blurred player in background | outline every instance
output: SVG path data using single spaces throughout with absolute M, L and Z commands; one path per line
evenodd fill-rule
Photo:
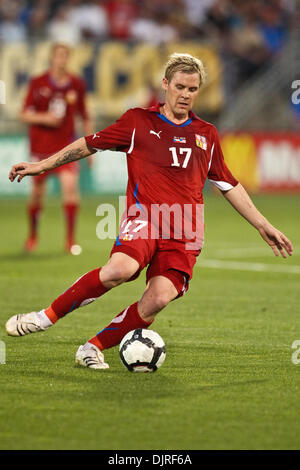
M 47 308 L 37 312 L 15 315 L 6 322 L 6 331 L 13 336 L 20 336 L 47 329 L 74 309 L 88 304 L 122 283 L 136 279 L 142 270 L 148 265 L 146 276 L 147 285 L 142 297 L 115 316 L 108 325 L 78 349 L 76 359 L 77 364 L 96 369 L 105 369 L 109 367 L 105 362 L 102 351 L 120 343 L 125 334 L 134 329 L 149 327 L 157 314 L 171 301 L 184 295 L 188 289 L 196 259 L 202 249 L 204 224 L 203 213 L 191 217 L 193 229 L 187 227 L 186 208 L 203 209 L 202 191 L 207 178 L 217 187 L 236 210 L 251 224 L 255 227 L 277 257 L 280 253 L 284 258 L 293 251 L 293 246 L 286 236 L 274 227 L 256 208 L 242 185 L 234 178 L 225 163 L 217 132 L 213 125 L 202 120 L 191 111 L 205 76 L 203 65 L 200 60 L 187 54 L 175 54 L 170 57 L 162 84 L 165 94 L 165 103 L 158 103 L 150 108 L 136 108 L 128 110 L 116 123 L 94 134 L 78 140 L 43 162 L 37 163 L 20 163 L 13 166 L 9 176 L 11 181 L 20 180 L 26 175 L 33 175 L 88 156 L 98 149 L 118 148 L 126 152 L 128 168 L 127 207 L 120 225 L 120 231 L 107 263 L 81 276 Z M 163 224 L 158 217 L 156 227 L 153 221 L 153 212 L 157 206 L 182 209 L 168 222 L 171 229 L 168 237 L 164 236 Z M 181 231 L 174 234 L 180 226 Z
M 20 117 L 23 122 L 29 125 L 29 135 L 31 162 L 43 160 L 75 140 L 75 118 L 78 114 L 83 122 L 84 134 L 90 134 L 94 131 L 85 105 L 85 86 L 82 79 L 68 72 L 68 63 L 71 51 L 68 45 L 61 43 L 57 43 L 52 46 L 50 56 L 50 69 L 42 75 L 31 80 Z M 46 190 L 47 177 L 54 174 L 58 178 L 61 189 L 66 228 L 66 236 L 65 247 L 68 252 L 76 254 L 82 250 L 76 244 L 74 234 L 80 199 L 78 186 L 79 172 L 78 162 L 72 162 L 66 165 L 32 177 L 32 185 L 28 203 L 29 234 L 24 247 L 27 252 L 31 252 L 35 250 L 38 240 L 38 222 L 43 206 L 44 197 Z

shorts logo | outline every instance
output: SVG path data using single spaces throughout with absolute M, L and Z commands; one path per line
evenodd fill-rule
M 197 134 L 195 134 L 196 141 L 196 145 L 204 150 L 207 150 L 207 142 L 205 137 Z
M 180 143 L 186 143 L 186 138 L 184 137 L 175 137 L 174 135 L 173 142 Z

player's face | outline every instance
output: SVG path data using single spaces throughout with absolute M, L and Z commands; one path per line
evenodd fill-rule
M 56 47 L 53 52 L 52 54 L 51 61 L 51 67 L 56 68 L 54 69 L 66 70 L 69 57 L 69 52 L 68 48 L 64 47 Z
M 200 77 L 198 73 L 194 73 L 190 74 L 178 71 L 173 74 L 173 76 L 169 82 L 165 77 L 163 80 L 163 88 L 166 92 L 166 103 L 175 116 L 186 116 L 193 106 L 196 98 L 198 94 L 200 87 Z

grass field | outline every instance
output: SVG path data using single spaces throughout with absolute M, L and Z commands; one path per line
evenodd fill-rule
M 20 338 L 7 337 L 3 326 L 10 315 L 43 308 L 83 273 L 106 262 L 112 240 L 101 241 L 96 238 L 96 206 L 104 201 L 100 197 L 83 200 L 77 237 L 84 248 L 82 255 L 75 257 L 63 253 L 63 226 L 59 200 L 49 200 L 41 225 L 41 241 L 38 251 L 30 256 L 22 255 L 22 246 L 26 233 L 25 200 L 0 200 L 1 226 L 0 259 L 1 263 L 0 338 L 6 345 L 6 364 L 0 364 L 0 449 L 223 449 L 300 449 L 299 422 L 300 364 L 294 365 L 291 361 L 293 340 L 300 340 L 300 199 L 295 196 L 261 196 L 253 199 L 267 217 L 293 241 L 295 248 L 294 256 L 286 260 L 275 258 L 256 232 L 220 197 L 209 196 L 206 201 L 206 242 L 197 264 L 188 294 L 181 299 L 171 303 L 157 318 L 152 328 L 160 333 L 166 342 L 167 358 L 161 369 L 155 374 L 131 374 L 121 364 L 117 347 L 107 351 L 105 357 L 111 368 L 105 371 L 94 371 L 76 367 L 73 361 L 77 348 L 106 325 L 114 315 L 139 298 L 144 288 L 144 274 L 134 283 L 123 285 L 92 304 L 71 314 L 48 331 Z

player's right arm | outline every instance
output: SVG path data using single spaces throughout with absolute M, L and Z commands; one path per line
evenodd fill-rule
M 34 163 L 24 162 L 18 163 L 12 166 L 9 176 L 10 181 L 13 182 L 17 178 L 18 183 L 22 180 L 24 176 L 31 176 L 38 175 L 62 165 L 68 163 L 84 158 L 96 152 L 97 151 L 87 145 L 85 138 L 78 139 L 55 154 L 46 159 Z
M 18 183 L 22 180 L 24 176 L 31 176 L 38 175 L 64 164 L 84 158 L 94 153 L 98 150 L 103 150 L 115 148 L 126 152 L 133 143 L 134 135 L 135 134 L 134 121 L 131 110 L 129 110 L 113 124 L 102 130 L 94 134 L 79 139 L 64 148 L 52 156 L 48 158 L 35 163 L 22 162 L 13 166 L 9 174 L 10 181 L 13 181 L 17 178 Z

